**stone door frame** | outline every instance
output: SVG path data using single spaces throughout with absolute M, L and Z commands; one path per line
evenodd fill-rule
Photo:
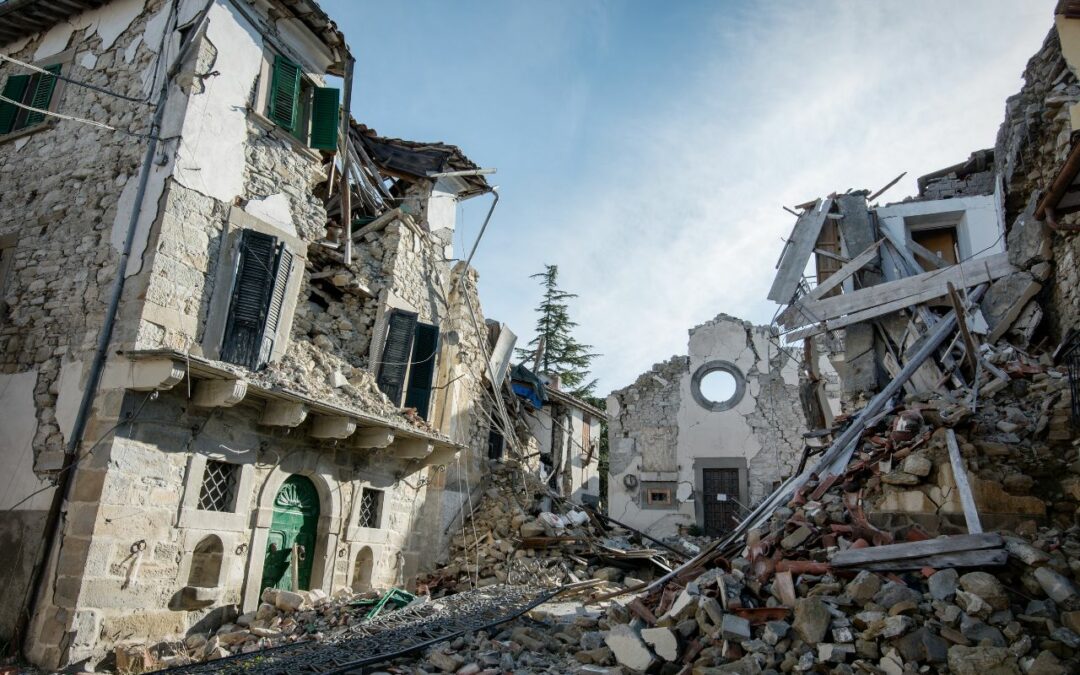
M 310 478 L 319 494 L 320 508 L 310 589 L 321 589 L 329 595 L 333 589 L 334 565 L 337 555 L 341 519 L 340 490 L 339 482 L 331 473 L 329 467 L 320 467 L 319 456 L 313 452 L 302 453 L 299 462 L 286 461 L 284 466 L 275 466 L 260 489 L 258 505 L 253 514 L 253 525 L 242 597 L 242 610 L 246 612 L 256 610 L 260 602 L 262 574 L 269 530 L 273 520 L 274 501 L 281 486 L 290 475 L 297 474 Z

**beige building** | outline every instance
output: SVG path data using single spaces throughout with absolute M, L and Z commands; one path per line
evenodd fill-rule
M 0 53 L 13 58 L 0 66 L 0 207 L 0 464 L 6 485 L 0 492 L 0 574 L 8 581 L 9 599 L 0 610 L 0 637 L 19 639 L 31 661 L 49 668 L 99 660 L 118 639 L 155 643 L 255 608 L 263 587 L 340 590 L 404 584 L 445 545 L 446 533 L 476 485 L 488 438 L 487 340 L 472 271 L 453 261 L 454 202 L 491 192 L 476 168 L 455 146 L 388 139 L 347 120 L 352 56 L 335 24 L 310 0 L 75 0 L 0 4 Z

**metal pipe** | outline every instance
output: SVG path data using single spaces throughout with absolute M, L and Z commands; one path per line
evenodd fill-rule
M 60 534 L 60 515 L 63 505 L 67 500 L 73 484 L 71 477 L 77 465 L 77 451 L 82 441 L 90 410 L 98 388 L 126 280 L 126 271 L 158 141 L 158 134 L 165 113 L 170 83 L 184 61 L 191 47 L 204 28 L 207 15 L 215 0 L 208 0 L 194 23 L 195 28 L 181 46 L 175 61 L 162 81 L 149 131 L 149 141 L 143 160 L 136 193 L 122 251 L 116 269 L 116 275 L 97 344 L 89 375 L 67 445 L 63 465 L 59 473 L 44 530 L 46 537 L 28 585 L 30 593 L 26 607 L 19 619 L 12 642 L 25 652 L 25 639 L 28 627 L 36 610 L 38 599 L 43 593 L 44 569 Z M 175 31 L 175 10 L 173 17 Z
M 465 261 L 466 268 L 471 267 L 471 262 L 488 225 L 494 210 L 499 200 L 500 196 L 498 192 L 498 186 L 493 186 L 490 191 L 494 198 L 480 230 L 468 255 Z
M 352 153 L 349 152 L 351 141 L 350 127 L 351 123 L 351 101 L 354 65 L 355 59 L 349 54 L 346 60 L 345 67 L 342 118 L 340 131 L 341 135 L 341 145 L 343 149 L 341 179 L 341 205 L 343 216 L 344 238 L 343 259 L 346 266 L 351 265 L 352 255 L 352 218 L 350 177 Z
M 1042 221 L 1045 217 L 1048 209 L 1055 209 L 1080 171 L 1080 143 L 1077 143 L 1072 149 L 1065 162 L 1052 183 L 1047 193 L 1039 202 L 1035 212 L 1035 218 Z

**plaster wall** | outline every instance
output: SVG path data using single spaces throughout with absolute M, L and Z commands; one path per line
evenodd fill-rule
M 959 253 L 961 260 L 974 259 L 990 256 L 1005 251 L 1004 228 L 994 195 L 982 195 L 936 200 L 900 203 L 876 208 L 881 228 L 887 228 L 899 241 L 910 241 L 910 229 L 911 225 L 926 226 L 933 225 L 956 226 Z

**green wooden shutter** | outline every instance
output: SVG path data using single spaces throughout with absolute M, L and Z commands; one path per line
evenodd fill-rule
M 27 75 L 10 75 L 5 83 L 2 93 L 4 97 L 13 101 L 21 102 L 31 77 Z M 20 108 L 12 103 L 0 101 L 0 134 L 6 134 L 13 130 L 16 117 Z
M 337 149 L 339 118 L 340 90 L 336 88 L 315 87 L 313 94 L 310 147 L 333 152 Z
M 275 343 L 283 305 L 294 256 L 283 245 L 279 245 L 273 287 L 270 295 L 270 299 L 258 363 L 258 367 L 268 363 Z
M 240 257 L 235 279 L 221 352 L 221 360 L 256 370 L 263 348 L 263 337 L 270 303 L 277 260 L 277 238 L 252 230 L 242 230 L 240 238 Z
M 415 408 L 420 416 L 426 420 L 429 411 L 431 392 L 435 371 L 439 338 L 439 328 L 433 325 L 417 323 L 415 330 L 414 346 L 412 351 L 411 366 L 405 402 L 405 406 Z
M 290 131 L 295 131 L 301 80 L 301 73 L 299 65 L 284 56 L 276 55 L 273 67 L 273 74 L 269 98 L 268 115 L 275 123 Z
M 387 318 L 388 327 L 377 379 L 378 388 L 396 405 L 401 404 L 412 348 L 417 320 L 417 314 L 395 310 Z
M 37 78 L 36 88 L 32 98 L 29 103 L 30 106 L 39 109 L 48 109 L 53 95 L 58 78 L 50 75 L 40 74 Z M 20 128 L 29 127 L 44 122 L 45 114 L 38 112 L 29 112 Z M 58 64 L 44 68 L 51 73 L 59 75 L 61 66 Z

